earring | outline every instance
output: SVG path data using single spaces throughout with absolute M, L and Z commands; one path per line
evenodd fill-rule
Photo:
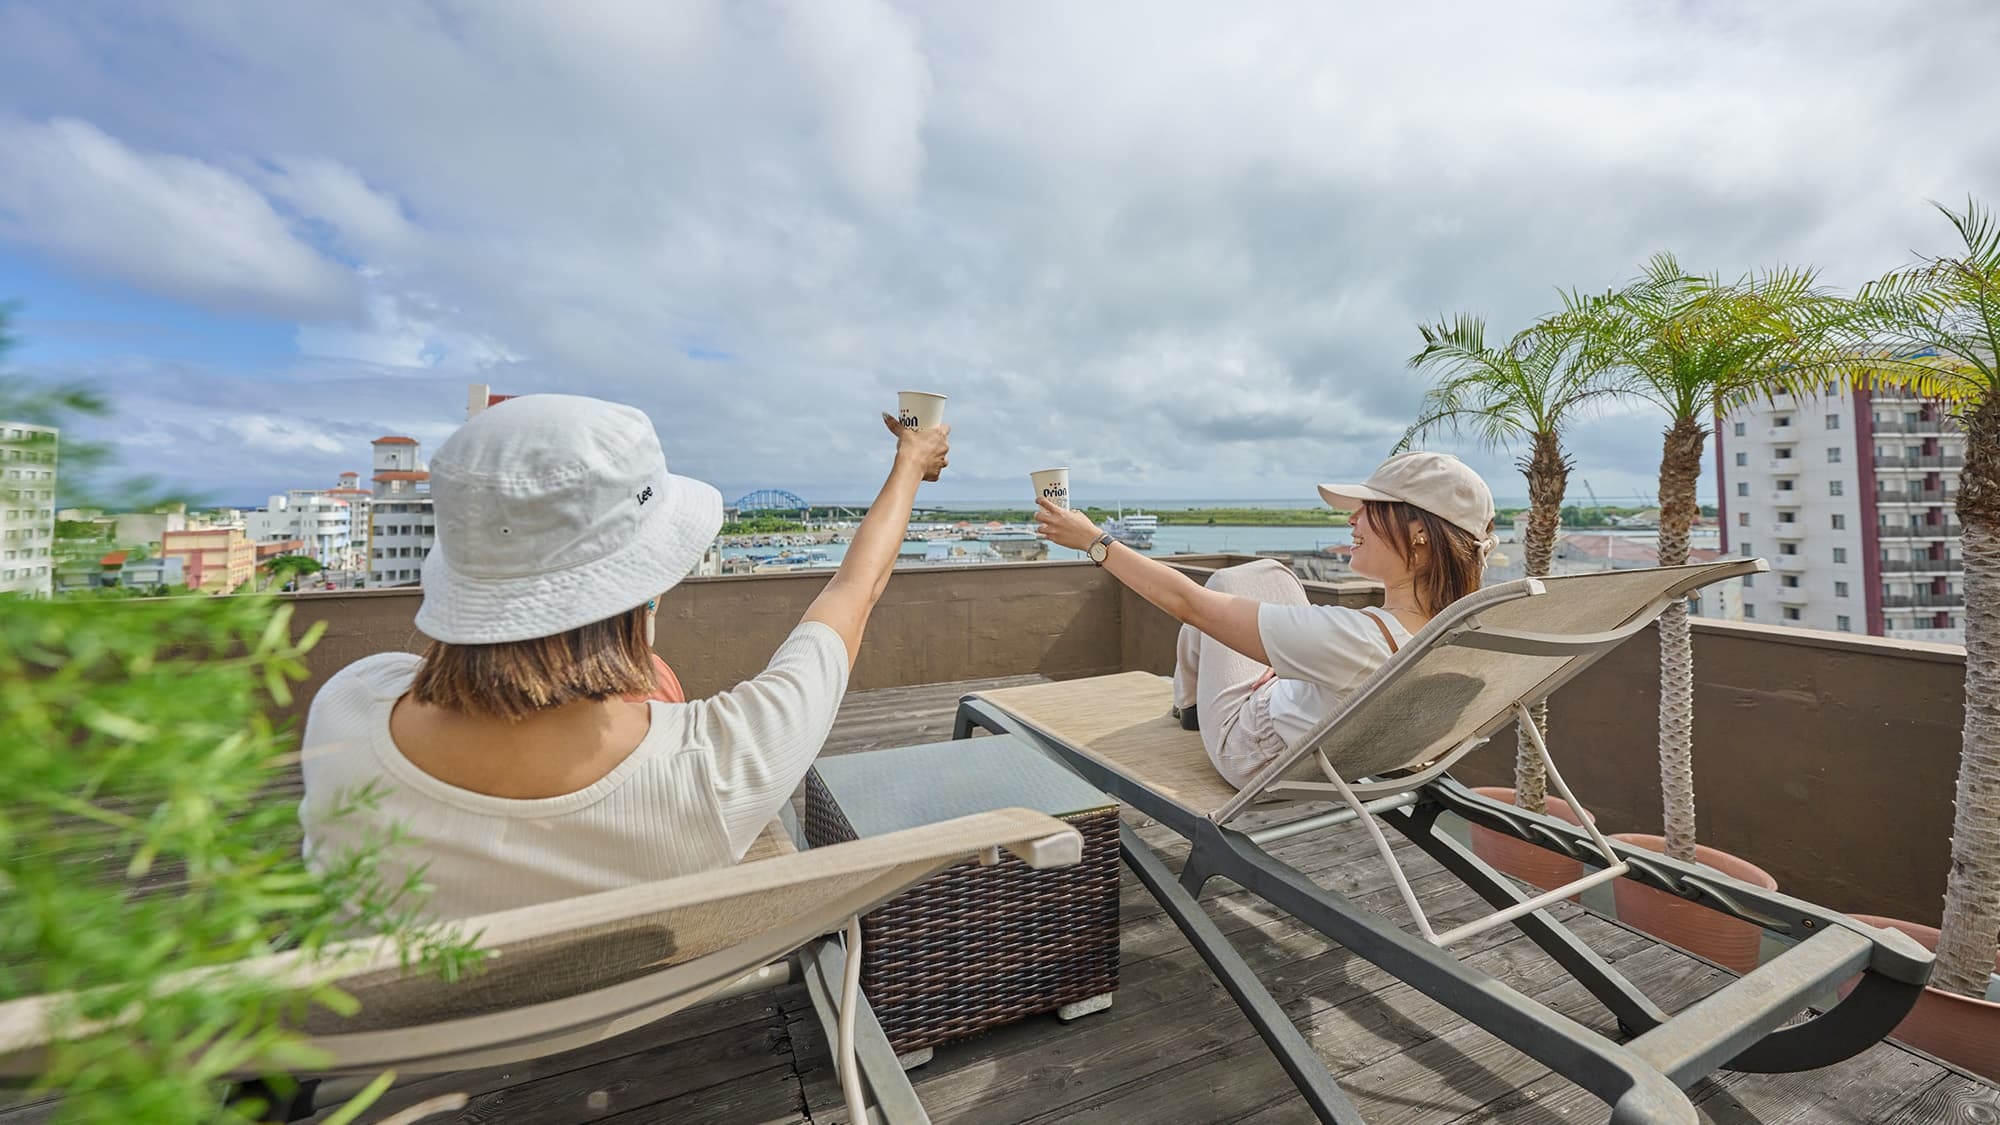
M 648 648 L 652 648 L 655 642 L 656 628 L 657 599 L 650 599 L 646 605 L 647 615 L 645 625 L 645 637 Z

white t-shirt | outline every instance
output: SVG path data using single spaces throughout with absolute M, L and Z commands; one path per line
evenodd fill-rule
M 502 798 L 461 789 L 426 774 L 402 754 L 390 737 L 389 718 L 395 701 L 408 691 L 420 660 L 400 652 L 364 658 L 338 672 L 314 698 L 302 743 L 304 795 L 300 808 L 308 862 L 318 866 L 393 822 L 402 824 L 406 840 L 381 863 L 385 885 L 395 887 L 410 869 L 428 863 L 424 881 L 435 889 L 423 913 L 434 919 L 453 918 L 555 900 L 728 865 L 739 860 L 800 783 L 823 745 L 845 691 L 849 670 L 845 645 L 833 628 L 811 621 L 796 628 L 760 675 L 712 698 L 677 704 L 650 702 L 650 730 L 628 757 L 594 784 L 562 796 L 532 799 Z M 382 796 L 372 810 L 331 818 L 343 795 L 373 781 Z
M 1297 746 L 1321 721 L 1335 712 L 1365 679 L 1390 659 L 1392 652 L 1376 620 L 1387 626 L 1399 649 L 1413 637 L 1388 611 L 1316 605 L 1266 604 L 1259 609 L 1259 634 L 1272 667 L 1279 677 L 1268 689 L 1268 709 L 1272 725 L 1289 749 Z

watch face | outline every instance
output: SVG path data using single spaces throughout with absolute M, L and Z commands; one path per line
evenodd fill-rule
M 1101 563 L 1108 559 L 1108 545 L 1100 541 L 1092 543 L 1087 551 L 1094 561 Z

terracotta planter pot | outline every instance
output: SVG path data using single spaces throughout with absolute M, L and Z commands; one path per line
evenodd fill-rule
M 1704 906 L 1622 877 L 1612 882 L 1619 921 L 1744 975 L 1757 967 L 1763 930 L 1753 924 L 1732 918 Z M 1725 852 L 1697 844 L 1697 862 L 1743 882 L 1769 890 L 1776 890 L 1776 880 L 1756 865 Z M 1662 854 L 1666 851 L 1663 836 L 1623 833 L 1611 836 L 1615 840 Z
M 1891 1034 L 1894 1038 L 1995 1081 L 2000 1081 L 2000 1004 L 1926 987 L 1911 1012 Z M 1885 917 L 1857 914 L 1850 916 L 1867 924 L 1902 932 L 1930 950 L 1935 951 L 1939 931 L 1933 927 Z M 1851 981 L 1839 990 L 1844 997 L 1852 985 Z M 1995 969 L 2000 972 L 2000 954 L 1996 954 Z
M 1477 857 L 1504 873 L 1546 890 L 1557 887 L 1580 878 L 1584 869 L 1581 862 L 1523 841 L 1513 836 L 1472 824 L 1469 834 L 1471 848 Z M 1552 795 L 1545 801 L 1548 816 L 1581 826 L 1582 822 L 1566 802 Z M 1473 792 L 1511 806 L 1515 799 L 1515 789 L 1501 787 L 1476 787 Z

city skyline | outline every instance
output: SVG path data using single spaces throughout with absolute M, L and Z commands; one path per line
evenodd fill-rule
M 1226 13 L 1162 4 L 992 11 L 877 4 L 679 5 L 626 14 L 362 4 L 284 13 L 217 0 L 130 22 L 110 4 L 0 3 L 0 300 L 18 299 L 16 367 L 35 377 L 89 377 L 111 393 L 119 416 L 76 432 L 118 444 L 129 466 L 221 504 L 327 484 L 377 435 L 406 432 L 434 451 L 462 419 L 465 383 L 629 400 L 654 417 L 672 465 L 733 495 L 772 486 L 831 501 L 871 496 L 889 452 L 873 416 L 911 386 L 950 394 L 954 464 L 927 500 L 1002 501 L 1032 469 L 1063 462 L 1102 499 L 1310 497 L 1313 482 L 1364 476 L 1411 420 L 1425 382 L 1404 369 L 1420 322 L 1463 309 L 1508 333 L 1555 305 L 1557 288 L 1599 289 L 1625 281 L 1655 249 L 1726 276 L 1781 262 L 1819 266 L 1828 285 L 1850 287 L 1938 240 L 1924 198 L 2000 197 L 2000 122 L 1984 111 L 1980 46 L 2000 31 L 2000 13 L 1970 0 L 1934 7 L 1920 24 L 1878 4 L 1478 9 L 1442 4 L 1353 14 L 1283 3 Z M 1577 474 L 1604 497 L 1650 492 L 1664 419 L 1628 404 L 1569 433 Z M 1441 439 L 1505 496 L 1523 492 L 1510 455 Z

